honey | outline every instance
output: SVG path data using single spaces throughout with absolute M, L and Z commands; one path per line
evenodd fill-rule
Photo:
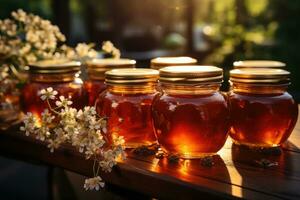
M 83 84 L 80 78 L 78 78 L 78 73 L 80 69 L 80 62 L 52 61 L 44 61 L 30 65 L 29 77 L 29 81 L 22 90 L 22 108 L 25 113 L 30 112 L 39 118 L 44 109 L 49 108 L 46 102 L 41 99 L 39 95 L 39 91 L 46 88 L 51 87 L 58 92 L 58 96 L 64 96 L 70 98 L 73 102 L 72 107 L 79 109 L 84 107 L 87 102 L 87 97 L 84 89 Z M 55 107 L 55 100 L 50 100 L 51 106 Z
M 134 148 L 143 145 L 149 145 L 156 142 L 156 139 L 153 128 L 152 115 L 151 109 L 153 98 L 157 93 L 156 88 L 156 84 L 158 77 L 158 71 L 149 69 L 131 69 L 116 69 L 106 72 L 106 79 L 107 89 L 99 95 L 96 105 L 97 112 L 100 116 L 108 118 L 108 134 L 112 135 L 116 133 L 119 135 L 124 136 L 126 148 Z
M 86 67 L 89 79 L 84 82 L 84 87 L 88 94 L 88 105 L 93 106 L 94 106 L 99 94 L 105 90 L 106 89 L 106 85 L 104 82 L 105 76 L 104 78 L 104 73 L 112 69 L 119 68 L 134 68 L 136 63 L 136 61 L 135 60 L 125 59 L 94 59 L 86 62 Z
M 231 71 L 232 90 L 229 94 L 229 98 L 231 107 L 231 121 L 232 125 L 230 135 L 233 140 L 236 144 L 240 144 L 257 147 L 270 147 L 279 146 L 288 139 L 296 123 L 298 114 L 298 106 L 291 95 L 286 91 L 289 84 L 289 72 L 281 69 L 236 69 Z
M 160 69 L 160 80 L 162 91 L 155 98 L 152 109 L 155 129 L 158 140 L 163 149 L 170 154 L 177 154 L 181 157 L 186 159 L 199 158 L 209 155 L 214 154 L 220 150 L 225 143 L 230 126 L 229 121 L 229 107 L 225 95 L 218 91 L 222 80 L 222 69 L 211 66 L 178 66 L 176 67 L 168 67 Z
M 157 70 L 164 67 L 171 66 L 189 65 L 195 65 L 197 62 L 197 60 L 193 58 L 185 56 L 181 56 L 179 57 L 158 57 L 151 60 L 151 68 L 153 69 L 157 69 Z

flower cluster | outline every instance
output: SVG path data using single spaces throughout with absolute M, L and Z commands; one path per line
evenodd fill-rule
M 71 107 L 72 103 L 70 99 L 63 96 L 58 96 L 58 92 L 51 88 L 41 90 L 39 93 L 41 99 L 47 102 L 49 109 L 45 109 L 41 115 L 41 119 L 37 120 L 32 113 L 27 113 L 24 119 L 24 124 L 21 128 L 27 136 L 32 135 L 37 139 L 46 142 L 48 147 L 52 152 L 64 143 L 70 143 L 85 155 L 86 159 L 92 158 L 94 161 L 94 165 L 93 169 L 94 177 L 86 180 L 84 186 L 85 189 L 97 189 L 104 186 L 102 180 L 98 175 L 100 167 L 104 172 L 110 172 L 113 166 L 117 164 L 116 159 L 125 157 L 124 150 L 124 141 L 123 137 L 113 134 L 111 140 L 106 133 L 107 131 L 107 122 L 106 118 L 98 117 L 95 108 L 87 106 L 79 110 Z M 55 102 L 55 108 L 50 104 L 50 100 Z
M 64 43 L 66 39 L 57 26 L 52 24 L 49 20 L 45 20 L 38 16 L 33 14 L 25 12 L 21 9 L 11 12 L 11 17 L 0 21 L 0 100 L 0 109 L 9 108 L 13 108 L 13 104 L 5 98 L 5 95 L 18 90 L 14 87 L 19 81 L 24 82 L 25 77 L 21 76 L 18 69 L 22 70 L 28 63 L 46 59 L 64 59 L 85 61 L 89 59 L 97 57 L 97 51 L 93 48 L 94 44 L 79 43 L 75 48 L 65 45 Z M 102 50 L 116 58 L 120 58 L 120 51 L 114 47 L 112 43 L 108 41 L 103 43 Z
M 121 53 L 120 55 L 120 50 L 115 47 L 110 41 L 106 41 L 104 42 L 103 42 L 102 46 L 102 50 L 107 53 L 113 55 L 111 56 L 118 59 L 119 57 L 120 59 Z
M 94 44 L 79 43 L 75 48 L 70 47 L 64 44 L 66 39 L 57 26 L 52 24 L 49 20 L 45 20 L 38 16 L 33 14 L 24 12 L 21 8 L 16 11 L 12 11 L 11 18 L 0 20 L 0 64 L 4 63 L 13 65 L 19 67 L 25 66 L 29 63 L 45 59 L 62 58 L 66 58 L 74 60 L 78 60 L 94 58 L 97 56 L 97 52 L 94 48 Z M 110 41 L 105 41 L 102 46 L 102 50 L 116 58 L 120 58 L 120 52 Z
M 54 25 L 48 20 L 43 19 L 37 15 L 29 14 L 20 9 L 11 13 L 12 17 L 13 18 L 9 19 L 0 20 L 0 54 L 1 60 L 6 62 L 12 63 L 16 65 L 25 65 L 30 62 L 33 62 L 39 59 L 45 58 L 49 58 L 53 56 L 59 44 L 60 43 L 65 41 L 65 37 L 60 31 L 58 27 Z

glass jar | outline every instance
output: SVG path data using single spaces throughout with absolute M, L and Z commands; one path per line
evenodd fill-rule
M 25 113 L 29 112 L 33 113 L 36 117 L 40 118 L 41 113 L 48 107 L 47 103 L 41 99 L 39 95 L 39 91 L 46 88 L 51 87 L 58 92 L 58 96 L 64 96 L 70 98 L 73 102 L 72 107 L 79 109 L 84 107 L 87 102 L 87 96 L 84 90 L 82 81 L 79 77 L 80 66 L 80 62 L 61 60 L 46 60 L 31 64 L 29 67 L 29 81 L 22 90 L 22 96 L 23 110 Z M 55 107 L 55 100 L 50 100 L 51 106 Z
M 235 69 L 230 71 L 231 90 L 229 94 L 229 99 L 231 107 L 231 121 L 232 125 L 230 135 L 233 140 L 236 144 L 240 144 L 257 147 L 272 147 L 280 145 L 288 139 L 296 123 L 298 114 L 298 106 L 291 95 L 287 92 L 287 88 L 290 83 L 289 72 L 281 69 L 255 69 Z
M 88 75 L 88 79 L 84 83 L 85 90 L 87 91 L 88 95 L 88 103 L 90 106 L 94 106 L 99 94 L 106 89 L 106 85 L 104 82 L 105 76 L 104 78 L 104 73 L 109 70 L 116 68 L 134 68 L 136 63 L 136 61 L 135 60 L 125 59 L 94 59 L 86 62 L 86 66 Z
M 152 106 L 154 125 L 158 141 L 164 150 L 171 154 L 176 154 L 183 158 L 189 159 L 198 158 L 205 156 L 214 154 L 220 150 L 225 143 L 230 126 L 229 121 L 229 107 L 225 96 L 219 90 L 221 84 L 223 79 L 223 73 L 222 69 L 212 66 L 174 66 L 160 69 L 160 82 L 162 91 L 156 96 Z
M 151 68 L 154 69 L 158 70 L 159 69 L 167 66 L 171 66 L 188 65 L 195 65 L 197 62 L 197 60 L 193 58 L 189 57 L 184 57 L 185 56 L 181 57 L 158 57 L 151 60 Z
M 273 68 L 278 69 L 283 68 L 287 65 L 285 63 L 277 61 L 269 60 L 247 60 L 243 61 L 237 61 L 233 63 L 235 69 L 236 68 Z
M 96 102 L 96 108 L 99 115 L 104 117 L 108 117 L 108 132 L 111 136 L 115 133 L 124 137 L 125 141 L 125 146 L 128 148 L 135 148 L 141 145 L 149 145 L 156 142 L 153 126 L 151 108 L 153 99 L 157 92 L 156 89 L 156 84 L 158 77 L 158 70 L 136 68 L 128 68 L 126 69 L 115 69 L 105 73 L 106 79 L 107 89 L 99 95 L 98 99 Z

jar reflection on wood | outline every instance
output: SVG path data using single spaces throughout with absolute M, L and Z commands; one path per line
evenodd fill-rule
M 110 136 L 112 136 L 116 133 L 119 135 L 124 136 L 125 142 L 125 146 L 128 148 L 134 148 L 143 145 L 148 145 L 156 142 L 156 140 L 153 128 L 151 108 L 153 99 L 156 93 L 156 84 L 158 77 L 158 70 L 144 69 L 126 68 L 128 69 L 115 69 L 105 73 L 106 79 L 107 89 L 100 94 L 96 103 L 96 107 L 98 114 L 104 117 L 108 117 L 108 131 Z
M 250 146 L 263 147 L 272 147 L 280 145 L 287 140 L 293 129 L 297 120 L 298 112 L 298 107 L 292 96 L 287 91 L 288 86 L 290 83 L 289 72 L 281 69 L 270 69 L 265 68 L 259 69 L 250 68 L 248 69 L 235 69 L 230 71 L 231 90 L 229 94 L 229 98 L 231 107 L 231 117 L 232 125 L 230 135 L 236 144 L 242 144 Z
M 84 83 L 85 90 L 87 91 L 89 100 L 88 99 L 88 103 L 90 106 L 94 106 L 99 94 L 106 89 L 106 85 L 104 82 L 105 77 L 104 74 L 107 71 L 116 68 L 134 68 L 136 63 L 136 61 L 135 60 L 125 59 L 94 59 L 86 62 L 86 67 L 88 75 L 88 79 Z
M 229 107 L 225 96 L 219 90 L 223 77 L 222 69 L 212 66 L 174 66 L 160 69 L 160 82 L 162 91 L 156 96 L 152 106 L 154 124 L 158 140 L 164 150 L 172 154 L 178 154 L 180 157 L 189 159 L 202 157 L 213 154 L 220 150 L 225 143 L 230 126 L 229 121 Z
M 169 66 L 189 65 L 193 65 L 197 64 L 197 60 L 193 58 L 189 57 L 181 56 L 183 57 L 158 57 L 151 60 L 151 68 L 154 69 L 158 70 L 158 69 Z
M 80 62 L 71 61 L 63 60 L 46 60 L 38 62 L 29 65 L 29 81 L 24 87 L 22 91 L 23 110 L 25 113 L 30 112 L 39 118 L 41 114 L 48 106 L 46 102 L 41 99 L 39 95 L 39 91 L 46 88 L 51 87 L 58 92 L 58 96 L 64 96 L 71 99 L 73 102 L 72 106 L 78 109 L 82 108 L 86 105 L 87 101 L 87 96 L 84 90 L 82 81 L 79 77 L 80 67 Z M 51 105 L 55 106 L 55 100 L 50 100 Z

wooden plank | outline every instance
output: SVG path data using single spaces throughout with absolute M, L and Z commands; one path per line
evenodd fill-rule
M 159 198 L 168 198 L 191 199 L 202 197 L 213 199 L 221 198 L 226 199 L 246 197 L 250 199 L 283 199 L 275 195 L 260 192 L 235 185 L 207 177 L 202 177 L 197 174 L 191 174 L 183 171 L 178 173 L 179 168 L 175 165 L 166 168 L 162 164 L 156 165 L 154 161 L 152 163 L 129 157 L 126 161 L 121 163 L 115 168 L 111 174 L 103 173 L 102 176 L 106 181 L 120 186 L 129 189 L 135 190 Z M 30 159 L 36 161 L 60 167 L 84 175 L 91 176 L 92 162 L 84 160 L 78 153 L 74 152 L 68 148 L 62 148 L 53 154 L 42 144 L 36 141 L 31 141 L 30 138 L 11 134 L 0 134 L 0 151 L 2 155 L 14 155 L 26 160 Z

